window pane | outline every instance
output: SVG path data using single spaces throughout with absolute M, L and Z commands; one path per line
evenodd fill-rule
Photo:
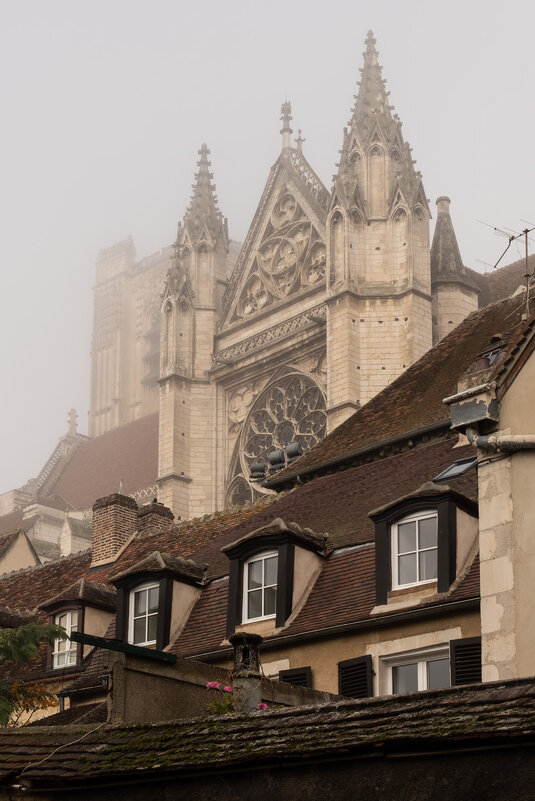
M 449 658 L 444 658 L 427 662 L 427 689 L 438 689 L 450 686 L 450 681 Z
M 148 590 L 148 612 L 153 613 L 158 611 L 158 607 L 159 589 L 158 587 L 154 587 Z
M 58 615 L 56 617 L 56 623 L 60 626 L 66 628 L 67 624 L 67 615 L 68 614 L 65 613 Z
M 400 556 L 398 559 L 398 583 L 401 585 L 417 582 L 416 567 L 416 554 L 410 554 L 408 555 Z
M 149 642 L 156 641 L 157 635 L 157 615 L 155 614 L 148 617 L 148 634 L 147 641 Z
M 427 518 L 419 521 L 419 549 L 422 549 L 436 547 L 437 543 L 437 520 L 436 516 L 431 518 Z
M 414 664 L 403 665 L 392 668 L 393 688 L 394 693 L 414 692 L 418 690 L 418 667 L 417 663 L 412 663 Z
M 264 592 L 264 615 L 271 615 L 276 613 L 276 587 L 267 587 Z
M 71 626 L 70 630 L 72 631 L 76 631 L 77 630 L 78 622 L 78 611 L 74 609 L 71 613 Z
M 55 656 L 56 664 L 59 668 L 60 667 L 65 665 L 65 653 L 59 653 Z
M 248 607 L 247 616 L 250 620 L 250 618 L 262 617 L 262 590 L 260 589 L 248 593 Z
M 67 662 L 69 665 L 77 663 L 76 662 L 76 650 L 72 650 L 68 652 L 67 657 Z
M 277 556 L 273 556 L 265 560 L 265 585 L 275 585 L 277 582 Z
M 419 557 L 419 572 L 420 570 L 419 580 L 422 581 L 429 580 L 437 578 L 437 549 L 420 552 Z
M 133 642 L 138 643 L 145 642 L 145 628 L 146 618 L 142 617 L 134 620 Z
M 259 560 L 249 563 L 248 568 L 248 589 L 254 589 L 262 586 L 262 560 Z
M 57 652 L 61 652 L 66 650 L 67 646 L 67 642 L 63 640 L 56 640 L 56 645 L 55 649 Z
M 137 616 L 146 614 L 147 590 L 141 590 L 134 593 L 134 614 L 137 618 Z
M 416 525 L 415 521 L 409 521 L 411 522 L 403 523 L 398 525 L 398 553 L 405 553 L 416 550 Z

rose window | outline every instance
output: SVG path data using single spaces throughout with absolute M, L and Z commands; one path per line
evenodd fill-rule
M 292 374 L 264 390 L 257 399 L 242 432 L 242 468 L 244 474 L 248 476 L 250 465 L 255 462 L 267 462 L 268 454 L 277 449 L 285 449 L 291 442 L 299 442 L 304 452 L 316 444 L 325 436 L 326 424 L 325 398 L 322 391 L 312 379 L 303 375 Z

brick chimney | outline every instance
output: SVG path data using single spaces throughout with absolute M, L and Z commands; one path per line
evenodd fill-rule
M 170 528 L 174 521 L 174 515 L 170 509 L 155 499 L 152 502 L 139 508 L 138 513 L 138 532 L 141 534 L 150 534 L 166 530 Z
M 138 523 L 138 507 L 136 501 L 130 497 L 116 493 L 97 500 L 93 506 L 92 537 L 92 564 L 112 561 L 121 548 L 136 531 Z

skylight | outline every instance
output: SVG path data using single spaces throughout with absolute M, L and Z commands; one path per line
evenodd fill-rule
M 433 479 L 433 482 L 438 482 L 447 480 L 461 476 L 477 464 L 477 456 L 457 460 Z

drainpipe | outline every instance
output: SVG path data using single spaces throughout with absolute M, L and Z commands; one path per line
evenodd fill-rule
M 479 435 L 477 428 L 473 427 L 466 427 L 465 432 L 467 438 L 472 445 L 483 450 L 494 451 L 500 453 L 511 453 L 522 450 L 531 449 L 535 449 L 535 435 L 511 435 L 493 434 L 486 436 Z

